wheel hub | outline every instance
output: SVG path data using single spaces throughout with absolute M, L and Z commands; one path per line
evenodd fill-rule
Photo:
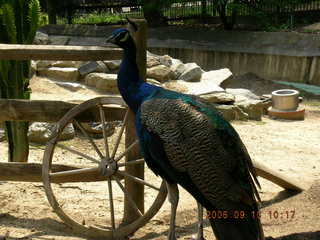
M 102 163 L 100 167 L 100 171 L 102 176 L 109 177 L 115 174 L 118 169 L 118 166 L 117 162 L 112 159 L 105 159 Z

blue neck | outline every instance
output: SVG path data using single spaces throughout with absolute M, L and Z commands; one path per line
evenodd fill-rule
M 138 110 L 144 99 L 152 93 L 154 89 L 152 85 L 147 84 L 141 79 L 136 61 L 136 50 L 134 42 L 131 46 L 126 46 L 124 49 L 124 53 L 122 61 L 118 75 L 118 87 L 121 95 L 132 111 L 136 112 Z

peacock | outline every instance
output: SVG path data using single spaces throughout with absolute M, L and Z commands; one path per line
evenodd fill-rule
M 141 150 L 147 165 L 155 174 L 160 176 L 167 182 L 168 196 L 171 207 L 170 229 L 167 240 L 176 240 L 175 229 L 175 218 L 179 197 L 178 184 L 188 191 L 198 202 L 199 209 L 200 223 L 202 219 L 201 212 L 201 205 L 205 208 L 214 233 L 218 240 L 263 240 L 264 236 L 258 213 L 258 203 L 260 199 L 256 186 L 260 187 L 250 156 L 236 131 L 222 116 L 213 105 L 205 102 L 198 97 L 169 90 L 144 82 L 140 76 L 136 61 L 136 46 L 129 30 L 125 28 L 121 28 L 114 31 L 107 41 L 116 45 L 123 49 L 124 53 L 117 80 L 119 90 L 124 100 L 135 115 L 135 124 Z M 129 24 L 137 31 L 137 25 L 129 20 Z M 204 239 L 200 229 L 199 240 Z

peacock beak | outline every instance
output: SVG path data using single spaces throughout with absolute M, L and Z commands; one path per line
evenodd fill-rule
M 115 37 L 116 36 L 112 35 L 106 39 L 106 43 L 111 43 L 115 44 L 116 43 L 115 38 Z

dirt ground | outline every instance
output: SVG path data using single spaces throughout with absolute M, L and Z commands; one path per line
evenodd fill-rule
M 304 121 L 297 121 L 275 120 L 264 117 L 261 121 L 233 122 L 232 124 L 238 132 L 253 158 L 301 183 L 307 190 L 299 194 L 285 191 L 281 188 L 263 179 L 259 179 L 262 186 L 260 193 L 262 200 L 261 218 L 266 236 L 279 240 L 320 240 L 320 134 L 319 128 L 320 114 L 320 102 L 309 102 L 304 105 L 306 109 L 306 117 Z M 9 239 L 67 239 L 73 240 L 88 239 L 83 236 L 72 233 L 68 227 L 62 222 L 52 210 L 46 197 L 42 183 L 0 182 L 0 235 L 7 235 Z M 65 212 L 81 222 L 105 227 L 109 214 L 109 208 L 106 182 L 96 182 L 94 183 L 80 183 L 54 184 L 54 193 Z M 177 230 L 178 240 L 189 240 L 196 234 L 197 220 L 196 204 L 189 194 L 180 189 L 180 199 L 177 217 Z M 150 239 L 165 240 L 168 232 L 170 215 L 170 206 L 167 200 L 156 216 L 151 219 L 148 224 L 138 230 L 130 239 L 135 240 L 146 240 Z M 44 80 L 32 83 L 34 99 L 59 99 L 68 97 L 72 100 L 85 100 L 98 94 L 86 89 L 71 92 L 66 89 L 52 85 L 55 91 L 59 92 L 61 96 L 54 95 L 51 90 L 44 93 L 43 89 L 50 84 Z M 93 165 L 82 157 L 76 156 L 65 150 L 57 149 L 54 155 L 54 163 L 59 163 L 86 166 Z M 80 136 L 73 140 L 64 142 L 65 145 L 86 153 L 91 156 L 95 154 L 90 145 Z M 120 188 L 113 183 L 116 223 L 120 222 L 123 206 L 123 195 Z M 41 163 L 45 146 L 31 144 L 29 162 Z M 155 191 L 146 187 L 146 195 L 145 199 L 146 209 L 154 201 Z M 6 162 L 7 142 L 0 142 L 0 162 Z M 160 182 L 150 171 L 146 169 L 146 178 L 150 183 L 159 186 Z M 207 240 L 215 239 L 208 222 L 205 221 L 205 236 Z M 114 143 L 119 127 L 116 132 L 109 140 Z M 96 140 L 98 146 L 102 146 L 102 140 Z M 123 149 L 122 141 L 119 149 Z

